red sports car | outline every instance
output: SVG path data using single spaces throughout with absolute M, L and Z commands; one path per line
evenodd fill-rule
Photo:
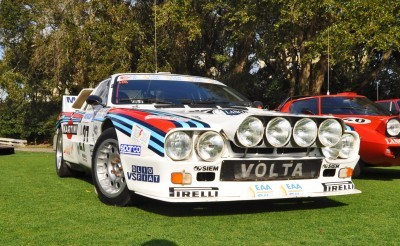
M 333 115 L 343 119 L 349 127 L 358 132 L 361 138 L 360 153 L 360 162 L 354 173 L 354 176 L 359 175 L 361 169 L 364 164 L 379 166 L 400 166 L 400 119 L 398 115 L 392 114 L 383 107 L 373 102 L 364 96 L 349 92 L 347 93 L 341 93 L 334 95 L 306 96 L 288 98 L 276 109 L 283 112 L 288 112 L 298 114 L 327 115 Z

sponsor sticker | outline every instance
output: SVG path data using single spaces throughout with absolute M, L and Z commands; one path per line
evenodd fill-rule
M 283 193 L 287 196 L 298 196 L 302 194 L 303 193 L 303 189 L 301 185 L 297 183 L 287 183 L 281 186 Z
M 127 172 L 127 177 L 129 180 L 145 182 L 154 183 L 159 183 L 160 181 L 160 175 L 155 175 L 153 171 L 153 167 L 140 166 L 136 165 L 132 165 L 132 170 L 131 172 Z
M 339 191 L 350 190 L 354 189 L 354 185 L 352 181 L 345 181 L 341 182 L 336 182 L 322 183 L 322 184 L 324 188 L 324 192 L 332 192 Z
M 216 187 L 170 187 L 169 190 L 169 195 L 170 197 L 183 198 L 194 198 L 213 197 L 218 197 L 218 190 L 220 190 Z
M 121 144 L 120 145 L 120 154 L 127 154 L 131 155 L 140 156 L 141 154 L 141 146 L 137 145 Z
M 207 171 L 211 172 L 215 172 L 219 170 L 219 167 L 217 166 L 194 166 L 194 171 L 203 171 L 207 172 Z
M 141 145 L 148 146 L 150 140 L 150 136 L 151 136 L 150 132 L 144 129 L 138 125 L 136 124 L 134 124 L 132 128 L 132 138 L 140 143 Z
M 271 197 L 273 194 L 273 189 L 267 184 L 253 184 L 255 185 L 251 185 L 250 190 L 251 188 L 252 194 L 255 196 L 253 197 L 260 198 Z
M 187 122 L 191 120 L 190 119 L 176 116 L 159 115 L 149 115 L 145 117 L 145 120 L 154 119 L 164 120 L 175 121 Z
M 324 164 L 322 165 L 324 169 L 334 169 L 339 168 L 339 164 L 334 164 L 328 163 L 330 164 Z
M 76 124 L 72 124 L 74 123 L 70 120 L 66 125 L 63 125 L 63 134 L 66 134 L 68 139 L 71 139 L 72 137 L 72 135 L 77 135 L 78 129 L 78 125 Z
M 396 145 L 400 144 L 400 139 L 385 138 L 387 139 L 385 139 L 388 145 L 389 144 L 396 144 Z
M 92 121 L 94 114 L 90 112 L 91 113 L 85 113 L 81 122 L 83 123 L 87 123 Z

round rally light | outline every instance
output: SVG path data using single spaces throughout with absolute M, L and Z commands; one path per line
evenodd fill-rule
M 290 122 L 286 119 L 281 117 L 277 117 L 269 121 L 265 130 L 268 143 L 275 147 L 281 147 L 285 145 L 289 142 L 291 136 L 291 132 L 292 130 Z
M 342 125 L 337 120 L 333 119 L 328 119 L 324 121 L 323 121 L 319 127 L 318 133 L 318 137 L 321 143 L 325 146 L 330 147 L 336 145 L 341 139 L 343 128 L 342 130 Z
M 342 148 L 342 141 L 339 141 L 336 145 L 329 147 L 322 147 L 321 149 L 324 156 L 329 159 L 337 159 L 337 158 L 339 155 Z
M 308 147 L 312 145 L 316 139 L 317 137 L 317 133 L 318 129 L 317 128 L 317 124 L 312 120 L 308 118 L 304 118 L 298 121 L 297 121 L 293 129 L 293 136 L 295 143 L 301 147 Z
M 400 123 L 398 119 L 393 119 L 395 118 L 391 119 L 387 122 L 386 127 L 387 131 L 390 136 L 395 136 L 399 135 L 400 131 Z
M 191 137 L 185 132 L 179 131 L 171 133 L 166 139 L 165 142 L 165 149 L 166 153 L 171 159 L 176 160 L 181 160 L 185 159 L 190 155 L 192 148 L 192 142 Z
M 237 136 L 238 140 L 243 146 L 248 147 L 252 147 L 256 145 L 262 140 L 263 136 L 264 129 L 262 121 L 255 117 L 249 116 L 251 117 L 246 118 L 240 125 L 237 131 Z
M 210 131 L 205 133 L 204 133 L 199 137 L 196 148 L 198 154 L 200 158 L 206 161 L 213 161 L 217 159 L 222 155 L 224 148 L 224 141 L 221 135 L 216 132 Z
M 344 133 L 341 139 L 342 144 L 342 148 L 338 156 L 344 159 L 345 159 L 350 157 L 356 149 L 355 143 L 356 145 L 356 140 L 354 136 L 352 134 Z

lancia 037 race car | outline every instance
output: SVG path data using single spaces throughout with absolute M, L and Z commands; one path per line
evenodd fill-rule
M 363 165 L 367 164 L 377 166 L 400 166 L 400 120 L 398 115 L 393 115 L 383 107 L 373 102 L 364 96 L 349 92 L 332 95 L 309 96 L 293 98 L 289 98 L 280 105 L 278 111 L 287 112 L 298 114 L 327 115 L 332 115 L 336 117 L 342 118 L 347 125 L 359 133 L 361 139 L 360 150 L 360 163 L 356 167 L 354 173 L 356 177 L 359 174 Z
M 97 195 L 102 202 L 112 205 L 124 206 L 143 196 L 169 202 L 202 202 L 333 196 L 361 193 L 355 187 L 351 178 L 353 170 L 359 158 L 359 137 L 356 132 L 344 130 L 344 121 L 328 116 L 300 116 L 254 108 L 248 99 L 222 83 L 208 78 L 168 74 L 116 74 L 103 81 L 94 89 L 83 89 L 77 97 L 66 96 L 65 103 L 72 103 L 73 112 L 62 112 L 57 124 L 56 139 L 56 172 L 61 177 L 72 175 L 77 171 L 90 170 Z

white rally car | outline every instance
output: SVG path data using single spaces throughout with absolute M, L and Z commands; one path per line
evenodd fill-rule
M 106 204 L 124 206 L 143 196 L 169 202 L 203 202 L 316 197 L 353 194 L 360 193 L 351 181 L 352 172 L 359 158 L 358 154 L 360 141 L 357 132 L 347 131 L 342 120 L 328 116 L 294 115 L 254 108 L 249 100 L 234 90 L 215 80 L 199 77 L 168 74 L 132 74 L 114 74 L 100 83 L 95 89 L 83 89 L 77 97 L 68 96 L 64 102 L 73 104 L 70 110 L 61 113 L 57 123 L 56 140 L 56 170 L 59 177 L 72 176 L 78 171 L 90 170 L 99 199 Z

